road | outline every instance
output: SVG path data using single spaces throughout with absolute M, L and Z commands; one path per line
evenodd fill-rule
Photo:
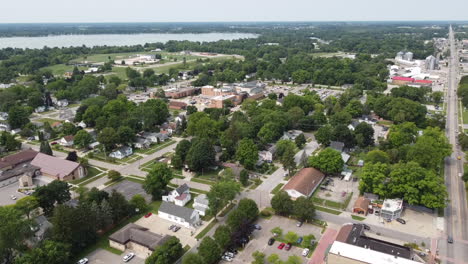
M 458 121 L 458 99 L 456 94 L 456 90 L 458 85 L 458 52 L 452 28 L 450 27 L 449 37 L 451 58 L 450 56 L 448 73 L 447 106 L 446 135 L 452 145 L 453 154 L 445 159 L 445 174 L 446 184 L 449 195 L 449 203 L 445 210 L 446 235 L 454 238 L 454 244 L 448 244 L 446 237 L 442 237 L 439 241 L 439 253 L 442 260 L 446 263 L 465 263 L 468 259 L 468 215 L 465 188 L 463 182 L 459 176 L 459 173 L 463 174 L 463 160 L 458 160 L 458 156 L 463 156 L 457 141 Z

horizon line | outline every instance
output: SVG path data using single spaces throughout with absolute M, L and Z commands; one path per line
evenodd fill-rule
M 257 21 L 251 20 L 241 21 L 243 20 L 235 21 L 103 21 L 99 22 L 95 21 L 87 22 L 0 22 L 0 25 L 11 24 L 110 24 L 130 24 L 153 23 L 173 23 L 177 24 L 188 23 L 360 23 L 364 22 L 369 23 L 376 22 L 380 23 L 385 22 L 437 22 L 448 22 L 446 23 L 455 22 L 468 22 L 468 20 L 439 20 L 434 20 L 261 20 Z

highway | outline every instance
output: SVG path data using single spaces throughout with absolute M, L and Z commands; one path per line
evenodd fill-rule
M 458 122 L 458 99 L 456 93 L 459 78 L 458 71 L 458 51 L 453 32 L 452 27 L 450 27 L 449 35 L 450 51 L 450 56 L 448 72 L 447 89 L 447 95 L 446 99 L 447 103 L 446 135 L 453 149 L 453 154 L 445 159 L 445 178 L 447 189 L 449 196 L 449 202 L 445 210 L 445 235 L 439 239 L 439 254 L 443 263 L 468 263 L 468 215 L 465 188 L 463 182 L 458 174 L 463 174 L 463 159 L 458 161 L 458 156 L 464 156 L 457 142 Z M 447 236 L 451 236 L 454 240 L 453 244 L 448 243 Z

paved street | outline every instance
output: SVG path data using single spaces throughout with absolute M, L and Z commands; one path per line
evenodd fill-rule
M 462 260 L 468 260 L 468 243 L 462 242 L 468 240 L 468 215 L 465 190 L 463 182 L 458 175 L 463 172 L 463 161 L 458 161 L 457 157 L 463 155 L 457 143 L 458 121 L 458 99 L 456 94 L 456 90 L 458 85 L 458 50 L 455 43 L 454 34 L 450 26 L 449 40 L 450 42 L 450 52 L 451 56 L 449 64 L 450 64 L 448 75 L 446 134 L 453 148 L 453 154 L 445 159 L 445 172 L 446 184 L 449 195 L 449 204 L 445 210 L 446 228 L 446 235 L 454 237 L 454 244 L 449 244 L 444 235 L 439 241 L 439 253 L 446 263 L 463 263 Z

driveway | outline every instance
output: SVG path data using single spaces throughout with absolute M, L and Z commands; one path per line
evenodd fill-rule
M 136 256 L 131 260 L 128 262 L 124 262 L 123 260 L 123 256 L 132 251 L 127 251 L 125 252 L 121 255 L 117 255 L 106 250 L 100 248 L 85 257 L 88 258 L 90 264 L 111 264 L 109 263 L 115 264 L 119 263 L 140 264 L 144 264 L 145 260 Z
M 312 234 L 318 239 L 321 237 L 321 229 L 315 226 L 309 224 L 305 224 L 301 227 L 297 227 L 295 220 L 277 216 L 274 216 L 270 219 L 261 219 L 256 222 L 263 228 L 260 230 L 256 230 L 253 232 L 251 241 L 247 244 L 245 249 L 239 253 L 239 255 L 234 258 L 234 263 L 251 263 L 253 260 L 252 255 L 256 250 L 260 251 L 266 255 L 266 257 L 274 253 L 279 255 L 279 257 L 285 262 L 289 256 L 297 255 L 303 259 L 303 263 L 307 263 L 307 258 L 301 256 L 302 250 L 304 249 L 293 246 L 288 252 L 284 249 L 281 250 L 277 248 L 280 242 L 276 241 L 271 247 L 267 243 L 272 236 L 271 229 L 278 227 L 282 228 L 284 234 L 285 233 L 292 231 L 301 236 Z

